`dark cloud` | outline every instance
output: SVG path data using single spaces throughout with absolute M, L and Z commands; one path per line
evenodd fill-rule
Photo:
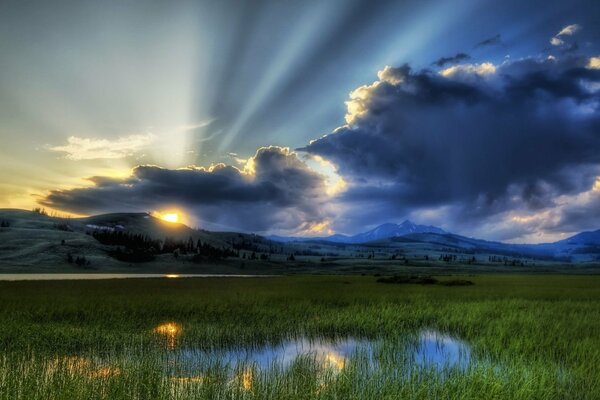
M 453 216 L 443 215 L 464 227 L 510 210 L 533 211 L 553 206 L 556 196 L 577 193 L 589 189 L 597 176 L 600 162 L 600 70 L 585 68 L 589 59 L 573 57 L 563 61 L 528 59 L 496 66 L 489 64 L 468 64 L 449 67 L 438 74 L 428 71 L 414 71 L 409 67 L 387 68 L 379 73 L 379 82 L 354 90 L 348 103 L 347 124 L 300 150 L 331 160 L 349 183 L 349 188 L 339 200 L 347 204 L 378 203 L 370 212 L 370 220 L 385 220 L 398 215 L 407 215 L 421 209 L 452 206 Z
M 563 232 L 576 232 L 588 230 L 597 230 L 600 226 L 600 191 L 596 190 L 579 197 L 584 198 L 576 198 L 568 204 L 555 212 L 554 217 L 546 220 L 541 224 L 541 229 L 546 231 Z
M 52 191 L 41 201 L 43 205 L 61 210 L 84 214 L 121 211 L 159 210 L 173 206 L 180 207 L 199 218 L 201 224 L 208 224 L 213 229 L 226 228 L 253 231 L 261 231 L 269 229 L 292 229 L 305 225 L 322 221 L 326 213 L 325 196 L 326 189 L 323 176 L 311 170 L 296 155 L 285 148 L 273 147 L 260 148 L 247 164 L 245 170 L 222 164 L 215 165 L 207 169 L 194 167 L 172 170 L 149 165 L 135 167 L 130 178 L 122 179 L 103 177 L 93 177 L 89 180 L 95 184 L 91 187 Z
M 464 61 L 468 60 L 471 58 L 468 54 L 464 53 L 458 53 L 454 56 L 446 57 L 442 57 L 432 63 L 432 65 L 435 65 L 439 67 L 443 67 L 446 65 L 451 64 L 455 64 Z
M 501 34 L 497 34 L 494 36 L 486 39 L 479 42 L 474 46 L 475 48 L 491 46 L 496 46 L 502 44 Z

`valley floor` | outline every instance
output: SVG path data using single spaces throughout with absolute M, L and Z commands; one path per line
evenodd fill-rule
M 14 263 L 0 262 L 0 274 L 37 273 L 74 273 L 78 274 L 93 273 L 158 274 L 220 274 L 243 275 L 284 275 L 307 274 L 379 275 L 392 274 L 446 275 L 451 274 L 539 274 L 600 275 L 600 263 L 567 263 L 538 261 L 523 265 L 507 265 L 503 263 L 478 263 L 470 264 L 455 262 L 417 260 L 413 259 L 406 263 L 400 260 L 391 260 L 379 259 L 371 260 L 356 258 L 330 257 L 325 258 L 313 256 L 299 256 L 293 261 L 286 261 L 285 256 L 277 255 L 268 261 L 256 260 L 244 260 L 235 258 L 197 263 L 172 260 L 172 256 L 159 257 L 156 261 L 140 263 L 107 262 L 103 260 L 90 266 L 79 267 L 75 265 L 65 263 L 49 264 L 39 264 L 31 263 L 20 265 Z
M 600 276 L 506 274 L 462 276 L 475 284 L 468 286 L 456 286 L 378 283 L 375 276 L 340 275 L 257 278 L 138 279 L 124 280 L 0 282 L 0 399 L 237 399 L 397 399 L 599 399 L 600 391 Z M 226 364 L 206 358 L 196 360 L 186 368 L 176 363 L 189 360 L 190 349 L 225 352 L 229 349 L 250 349 L 295 338 L 353 338 L 375 342 L 368 356 L 359 352 L 332 371 L 309 357 L 294 361 L 289 367 L 260 369 L 250 364 L 230 371 Z M 419 332 L 439 332 L 459 339 L 470 347 L 470 361 L 467 367 L 439 369 L 420 366 L 406 357 L 406 350 Z M 437 277 L 441 282 L 455 278 Z

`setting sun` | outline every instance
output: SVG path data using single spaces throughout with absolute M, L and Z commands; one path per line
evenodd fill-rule
M 179 222 L 180 218 L 178 213 L 169 213 L 161 215 L 161 219 L 168 222 L 175 223 Z
M 163 221 L 170 223 L 186 223 L 185 214 L 178 209 L 170 209 L 163 211 L 153 211 L 151 215 Z

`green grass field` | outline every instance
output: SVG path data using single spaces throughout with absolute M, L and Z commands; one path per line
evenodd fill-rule
M 301 276 L 265 278 L 140 279 L 136 280 L 0 282 L 0 399 L 230 399 L 235 398 L 258 399 L 599 399 L 600 393 L 600 276 L 518 275 L 466 276 L 476 285 L 463 287 L 381 284 L 373 276 Z M 274 343 L 294 336 L 367 338 L 377 341 L 373 355 L 376 367 L 359 351 L 340 370 L 332 371 L 310 358 L 300 358 L 287 369 L 275 367 L 263 371 L 249 365 L 230 373 L 224 364 L 206 359 L 198 375 L 178 377 L 164 371 L 175 348 L 221 349 Z M 465 369 L 448 369 L 441 372 L 413 364 L 404 354 L 405 345 L 421 329 L 433 329 L 456 336 L 471 345 L 474 361 Z

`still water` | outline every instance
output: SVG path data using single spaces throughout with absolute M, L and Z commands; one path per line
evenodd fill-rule
M 287 340 L 276 345 L 268 345 L 249 348 L 238 348 L 222 350 L 203 350 L 190 347 L 178 348 L 176 340 L 177 326 L 169 326 L 161 329 L 167 340 L 167 347 L 171 350 L 167 356 L 168 374 L 179 376 L 192 376 L 202 370 L 203 366 L 214 364 L 227 366 L 233 370 L 249 366 L 264 371 L 274 368 L 286 369 L 299 359 L 305 357 L 313 360 L 321 367 L 335 371 L 341 371 L 354 356 L 361 357 L 371 369 L 375 369 L 381 356 L 381 341 L 352 338 L 328 339 L 303 337 Z M 407 340 L 403 345 L 401 357 L 409 363 L 416 366 L 440 371 L 453 368 L 464 369 L 469 365 L 472 359 L 470 346 L 465 342 L 452 336 L 431 330 L 423 330 L 412 340 Z
M 58 280 L 91 280 L 114 279 L 147 278 L 211 278 L 215 277 L 222 278 L 263 277 L 269 276 L 267 275 L 241 275 L 219 274 L 145 274 L 109 273 L 32 273 L 10 274 L 0 274 L 0 281 Z

